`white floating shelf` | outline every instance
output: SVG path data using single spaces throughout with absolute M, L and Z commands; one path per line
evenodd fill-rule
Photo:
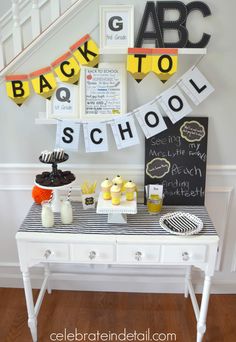
M 57 123 L 57 120 L 53 119 L 41 118 L 36 118 L 35 120 L 35 124 L 41 124 L 39 125 L 48 124 L 53 125 Z
M 178 54 L 181 55 L 186 55 L 184 54 L 191 55 L 203 55 L 207 54 L 207 49 L 205 48 L 179 48 L 178 50 Z M 117 51 L 111 52 L 113 51 L 105 52 L 101 52 L 100 50 L 100 55 L 105 57 L 112 56 L 112 57 L 117 56 L 126 56 L 128 52 L 128 50 L 125 54 L 123 51 Z
M 182 49 L 178 49 L 178 53 L 182 55 L 188 54 L 189 55 L 206 55 L 207 53 L 207 49 L 205 48 L 180 48 Z

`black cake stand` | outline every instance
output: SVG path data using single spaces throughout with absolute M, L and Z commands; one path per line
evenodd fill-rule
M 58 185 L 50 186 L 43 185 L 35 181 L 34 184 L 43 189 L 53 190 L 53 196 L 52 201 L 51 203 L 53 212 L 60 212 L 60 202 L 59 191 L 57 190 L 69 188 L 68 187 L 74 182 L 74 180 L 62 185 Z M 53 181 L 55 178 L 59 177 L 60 173 L 58 169 L 58 164 L 67 161 L 69 158 L 68 154 L 65 153 L 63 159 L 58 160 L 53 156 L 52 160 L 47 162 L 43 161 L 41 155 L 39 158 L 40 161 L 45 164 L 51 164 L 52 166 L 52 171 L 47 178 Z

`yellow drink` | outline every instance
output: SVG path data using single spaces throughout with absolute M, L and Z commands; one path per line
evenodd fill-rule
M 126 199 L 127 201 L 131 201 L 134 200 L 134 191 L 130 192 L 126 192 Z
M 147 207 L 150 214 L 156 214 L 160 212 L 162 208 L 162 199 L 158 196 L 160 195 L 151 195 L 149 199 L 147 201 Z
M 111 195 L 110 191 L 104 191 L 103 194 L 103 199 L 106 200 L 110 200 L 111 199 Z
M 114 196 L 113 194 L 112 199 L 112 205 L 120 205 L 121 197 L 122 196 Z

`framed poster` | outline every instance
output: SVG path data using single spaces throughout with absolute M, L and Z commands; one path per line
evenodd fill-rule
M 127 111 L 127 76 L 125 66 L 124 64 L 100 63 L 98 68 L 89 68 L 85 67 L 81 69 L 80 90 L 80 117 L 87 120 L 96 118 L 97 119 L 103 120 L 114 118 L 115 115 L 125 114 Z
M 47 118 L 60 118 L 64 119 L 79 118 L 79 89 L 78 85 L 60 82 L 57 78 L 57 88 L 53 95 L 51 99 L 46 101 L 46 108 Z
M 134 5 L 108 5 L 106 6 L 100 6 L 100 52 L 103 53 L 127 53 L 127 49 L 134 46 Z
M 164 204 L 169 205 L 204 205 L 205 200 L 206 167 L 207 157 L 208 117 L 185 117 L 173 125 L 168 117 L 164 117 L 165 122 L 168 127 L 168 129 L 150 138 L 145 140 L 145 185 L 150 184 L 163 184 Z

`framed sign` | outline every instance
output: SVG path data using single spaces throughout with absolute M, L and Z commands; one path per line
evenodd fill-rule
M 57 88 L 52 97 L 51 100 L 47 100 L 46 107 L 47 118 L 60 118 L 64 119 L 79 118 L 79 87 L 76 85 L 61 82 L 57 80 Z
M 81 68 L 80 91 L 80 117 L 87 120 L 96 118 L 97 119 L 109 119 L 113 118 L 117 115 L 123 114 L 127 112 L 127 79 L 126 70 L 124 64 L 100 63 L 98 68 Z
M 100 6 L 100 52 L 113 53 L 127 53 L 127 49 L 134 46 L 134 9 L 133 5 L 108 5 L 106 6 Z

